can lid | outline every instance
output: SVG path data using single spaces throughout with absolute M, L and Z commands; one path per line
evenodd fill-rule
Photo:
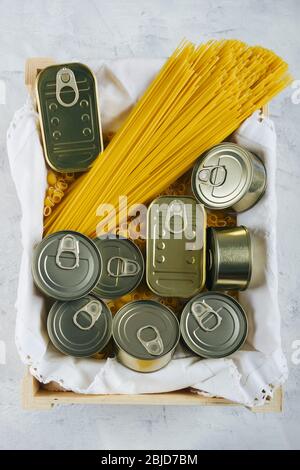
M 206 234 L 206 215 L 203 205 L 198 203 L 194 197 L 186 196 L 160 196 L 149 205 L 147 216 L 147 246 L 146 269 L 146 278 L 149 288 L 156 294 L 160 296 L 190 298 L 202 290 L 205 278 L 205 256 Z
M 214 209 L 224 209 L 232 206 L 242 198 L 247 191 L 251 183 L 253 172 L 251 160 L 251 153 L 236 144 L 228 142 L 224 142 L 212 148 L 200 157 L 194 167 L 192 177 L 192 187 L 195 197 L 207 207 Z
M 140 250 L 131 240 L 122 238 L 111 237 L 109 238 L 97 238 L 94 241 L 101 255 L 102 263 L 102 270 L 101 275 L 97 284 L 93 291 L 98 297 L 111 299 L 123 296 L 136 288 L 141 281 L 144 273 L 144 260 Z
M 241 347 L 246 338 L 248 330 L 248 324 L 246 315 L 240 304 L 234 299 L 227 295 L 214 292 L 210 292 L 197 295 L 187 303 L 182 313 L 180 326 L 182 337 L 189 348 L 197 355 L 207 358 L 219 358 L 228 356 Z
M 60 231 L 46 237 L 37 246 L 34 251 L 32 265 L 32 271 L 34 280 L 36 284 L 44 294 L 49 296 L 58 300 L 72 300 L 80 298 L 86 295 L 93 289 L 97 282 L 101 273 L 101 259 L 100 254 L 96 246 L 91 239 L 78 232 L 70 231 Z
M 48 316 L 47 325 L 49 337 L 56 348 L 65 354 L 77 357 L 88 357 L 98 352 L 102 351 L 109 341 L 112 333 L 112 318 L 110 310 L 104 302 L 91 295 L 89 295 L 83 298 L 68 302 L 64 302 L 58 301 L 53 304 Z
M 139 359 L 151 360 L 163 356 L 175 348 L 179 340 L 180 333 L 178 320 L 174 313 L 168 308 L 155 301 L 140 300 L 127 304 L 120 309 L 115 316 L 113 322 L 113 334 L 114 340 L 120 349 L 125 351 L 132 356 Z

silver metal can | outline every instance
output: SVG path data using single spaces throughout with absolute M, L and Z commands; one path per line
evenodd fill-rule
M 47 324 L 48 333 L 51 341 L 56 348 L 62 353 L 76 357 L 89 357 L 102 352 L 110 340 L 112 335 L 112 315 L 107 305 L 95 296 L 89 295 L 83 298 L 67 302 L 62 302 L 58 301 L 54 303 L 48 315 Z
M 59 231 L 48 236 L 41 241 L 34 249 L 32 261 L 32 272 L 34 281 L 37 287 L 46 295 L 55 299 L 63 301 L 69 301 L 83 297 L 93 290 L 97 283 L 101 274 L 102 264 L 100 253 L 93 241 L 81 233 L 73 231 Z
M 113 336 L 116 347 L 117 357 L 120 362 L 125 366 L 133 370 L 140 372 L 152 372 L 160 369 L 169 363 L 180 338 L 179 324 L 177 318 L 173 312 L 168 308 L 155 301 L 139 300 L 125 305 L 118 311 L 113 320 Z
M 101 298 L 110 299 L 121 297 L 135 290 L 141 282 L 144 274 L 144 258 L 139 248 L 135 243 L 128 239 L 122 238 L 111 237 L 102 239 L 100 238 L 93 240 L 100 253 L 102 261 L 102 268 L 99 280 L 93 291 L 94 294 Z
M 208 292 L 197 295 L 187 303 L 182 312 L 180 326 L 182 336 L 184 341 L 188 348 L 196 354 L 204 358 L 220 358 L 228 356 L 240 348 L 246 339 L 248 331 L 248 324 L 247 317 L 242 307 L 236 300 L 229 296 L 218 292 Z
M 209 228 L 207 236 L 207 262 L 206 285 L 209 290 L 245 290 L 250 283 L 252 271 L 252 245 L 249 231 L 245 226 L 240 227 L 220 228 Z
M 266 171 L 263 163 L 259 157 L 251 152 L 234 143 L 224 142 L 206 152 L 199 158 L 194 167 L 191 180 L 191 184 L 194 195 L 196 199 L 210 209 L 230 209 L 236 212 L 242 212 L 254 206 L 263 195 L 266 187 Z

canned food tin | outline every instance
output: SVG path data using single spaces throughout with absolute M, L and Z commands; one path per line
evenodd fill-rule
M 245 290 L 250 283 L 252 271 L 252 250 L 250 233 L 246 227 L 240 226 L 241 227 L 221 228 L 209 228 L 207 238 L 207 264 L 206 285 L 209 290 L 217 290 L 221 289 L 228 290 Z
M 197 295 L 187 303 L 182 313 L 180 325 L 181 333 L 185 343 L 194 353 L 204 358 L 220 358 L 225 357 L 231 354 L 241 347 L 246 339 L 248 331 L 248 324 L 246 315 L 240 304 L 234 299 L 227 295 L 215 292 L 210 292 Z
M 32 272 L 34 281 L 38 288 L 46 295 L 55 299 L 64 301 L 77 299 L 86 296 L 96 285 L 101 274 L 101 259 L 99 251 L 93 241 L 79 232 L 71 231 L 61 231 L 50 235 L 45 238 L 36 246 L 33 254 L 32 267 Z
M 36 89 L 37 101 L 40 119 L 41 129 L 46 159 L 49 165 L 54 169 L 60 172 L 73 172 L 86 170 L 103 149 L 100 118 L 98 108 L 97 85 L 96 79 L 90 69 L 81 63 L 69 63 L 67 64 L 50 66 L 41 71 L 37 78 Z
M 140 250 L 130 239 L 116 238 L 104 238 L 106 239 L 97 238 L 94 241 L 101 255 L 102 263 L 102 270 L 101 275 L 97 284 L 93 291 L 99 297 L 104 298 L 113 299 L 127 294 L 137 288 L 143 278 L 144 270 L 144 260 Z
M 160 296 L 188 298 L 201 291 L 205 281 L 205 252 L 206 230 L 206 214 L 203 206 L 192 197 L 186 196 L 163 196 L 154 200 L 148 210 L 147 239 L 146 277 L 149 288 L 155 293 Z
M 255 205 L 262 196 L 266 187 L 266 171 L 263 162 L 254 154 L 236 144 L 228 142 L 224 142 L 212 148 L 200 157 L 194 167 L 192 175 L 191 184 L 194 195 L 205 207 L 212 209 L 225 209 L 230 208 L 236 212 L 241 212 L 246 210 Z
M 51 341 L 56 348 L 64 354 L 76 357 L 88 357 L 103 351 L 110 339 L 112 334 L 112 316 L 110 310 L 104 302 L 92 295 L 89 295 L 83 298 L 68 302 L 62 302 L 58 301 L 54 303 L 48 315 L 47 326 L 49 336 Z
M 145 300 L 139 300 L 125 305 L 118 311 L 113 320 L 113 336 L 117 349 L 117 358 L 123 365 L 133 370 L 141 372 L 153 372 L 165 366 L 171 359 L 180 336 L 178 320 L 173 312 L 168 308 L 155 301 Z

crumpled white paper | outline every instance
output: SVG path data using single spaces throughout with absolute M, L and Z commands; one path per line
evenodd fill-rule
M 258 154 L 264 161 L 267 169 L 268 181 L 266 193 L 256 207 L 238 216 L 238 222 L 247 226 L 259 241 L 256 257 L 265 261 L 261 284 L 240 294 L 240 301 L 246 310 L 249 318 L 249 337 L 242 350 L 225 359 L 211 359 L 203 360 L 191 355 L 179 346 L 172 361 L 162 370 L 148 374 L 137 373 L 124 367 L 113 358 L 101 361 L 94 359 L 78 359 L 62 355 L 51 346 L 46 330 L 46 307 L 44 298 L 33 285 L 31 273 L 31 259 L 33 247 L 42 238 L 42 223 L 43 201 L 46 188 L 46 168 L 37 128 L 37 115 L 29 101 L 16 113 L 7 133 L 7 146 L 12 175 L 22 209 L 21 229 L 23 249 L 16 306 L 17 311 L 16 334 L 16 344 L 22 361 L 30 366 L 31 373 L 44 383 L 55 381 L 67 389 L 83 394 L 129 394 L 166 392 L 188 387 L 250 406 L 260 405 L 287 377 L 287 365 L 281 348 L 280 325 L 280 315 L 278 303 L 278 277 L 276 251 L 276 197 L 275 184 L 276 162 L 276 135 L 272 121 L 268 119 L 260 120 L 257 113 L 247 120 L 234 135 L 233 140 Z M 104 132 L 116 131 L 136 101 L 156 74 L 163 62 L 159 60 L 129 59 L 101 63 L 96 74 L 99 86 L 101 113 Z

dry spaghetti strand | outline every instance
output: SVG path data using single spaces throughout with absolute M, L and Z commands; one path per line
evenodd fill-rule
M 257 46 L 251 47 L 237 40 L 209 41 L 197 47 L 188 41 L 183 41 L 167 61 L 103 153 L 94 163 L 89 172 L 82 175 L 66 195 L 61 203 L 55 207 L 45 221 L 45 234 L 50 234 L 58 230 L 67 229 L 77 230 L 89 236 L 99 235 L 109 220 L 114 217 L 113 211 L 108 211 L 101 226 L 101 215 L 97 214 L 98 207 L 102 204 L 109 204 L 116 209 L 119 224 L 126 218 L 126 211 L 118 207 L 120 195 L 127 195 L 129 205 L 147 203 L 173 183 L 190 168 L 201 153 L 225 139 L 248 117 L 256 110 L 262 107 L 291 82 L 292 78 L 288 72 L 288 65 L 272 51 Z

